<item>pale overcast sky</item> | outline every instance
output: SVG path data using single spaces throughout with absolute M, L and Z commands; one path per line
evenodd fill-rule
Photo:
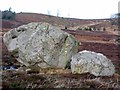
M 0 0 L 0 10 L 8 10 L 10 6 L 13 9 L 11 10 L 17 12 L 15 13 L 24 12 L 28 12 L 39 13 L 48 14 L 48 13 L 52 15 L 57 15 L 57 12 L 59 12 L 59 16 L 64 17 L 78 18 L 83 19 L 89 19 L 104 18 L 108 18 L 113 14 L 118 12 L 118 4 L 119 0 Z

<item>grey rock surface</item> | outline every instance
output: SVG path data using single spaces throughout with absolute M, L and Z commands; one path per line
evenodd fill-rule
M 110 59 L 107 58 L 107 57 L 100 53 L 96 53 L 91 51 L 83 50 L 85 51 L 82 51 L 78 53 L 73 56 L 72 55 L 71 67 L 72 73 L 80 73 L 78 74 L 88 73 L 88 72 L 96 76 L 110 76 L 114 74 L 115 72 L 115 68 Z
M 37 22 L 33 22 L 35 23 L 30 23 L 11 30 L 4 34 L 3 39 L 3 40 L 9 51 L 10 52 L 15 56 L 18 61 L 27 66 L 37 66 L 41 68 L 65 68 L 66 65 L 70 60 L 72 56 L 73 55 L 77 53 L 78 51 L 79 42 L 75 39 L 75 37 L 68 33 L 61 30 L 60 29 L 60 28 L 53 26 L 47 23 Z

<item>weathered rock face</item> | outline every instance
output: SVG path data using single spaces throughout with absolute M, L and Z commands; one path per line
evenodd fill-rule
M 77 73 L 81 74 L 89 72 L 90 73 L 96 76 L 110 76 L 114 74 L 115 72 L 115 68 L 111 61 L 105 56 L 102 54 L 89 51 L 85 50 L 83 51 L 82 51 L 78 53 L 73 56 L 72 55 L 71 67 L 72 73 Z
M 16 57 L 18 61 L 27 66 L 38 66 L 41 68 L 65 68 L 66 64 L 70 61 L 72 55 L 76 54 L 78 50 L 79 42 L 71 35 L 63 31 L 58 28 L 51 25 L 47 23 L 43 23 L 39 22 L 40 23 L 32 23 L 25 25 L 19 27 L 11 30 L 8 32 L 4 34 L 3 39 L 5 44 L 10 52 Z

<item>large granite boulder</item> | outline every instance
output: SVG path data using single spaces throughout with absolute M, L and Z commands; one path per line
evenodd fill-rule
M 110 59 L 109 59 L 105 56 L 102 54 L 89 51 L 85 50 L 83 51 L 82 51 L 78 53 L 73 56 L 72 55 L 71 67 L 72 73 L 75 73 L 73 74 L 77 73 L 81 74 L 86 73 L 90 73 L 96 76 L 110 76 L 114 74 L 115 72 L 115 68 Z
M 18 61 L 27 66 L 37 66 L 41 68 L 65 68 L 67 64 L 70 60 L 72 56 L 73 55 L 77 53 L 78 51 L 79 42 L 70 34 L 61 30 L 60 29 L 60 28 L 53 26 L 47 23 L 35 22 L 34 23 L 30 23 L 11 30 L 4 34 L 3 38 L 4 42 L 7 47 L 9 51 L 10 52 L 15 56 Z

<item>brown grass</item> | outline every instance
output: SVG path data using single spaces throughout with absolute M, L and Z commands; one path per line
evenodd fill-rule
M 105 89 L 103 88 L 107 89 L 109 88 L 116 89 L 120 88 L 120 75 L 118 74 L 113 75 L 115 76 L 105 77 L 96 77 L 92 75 L 88 74 L 81 74 L 83 75 L 75 74 L 68 73 L 62 74 L 64 73 L 60 74 L 47 74 L 35 73 L 29 74 L 25 73 L 25 71 L 20 72 L 16 71 L 4 71 L 3 74 L 3 85 L 2 83 L 3 88 L 7 87 L 8 88 L 35 88 L 33 89 L 40 88 L 88 88 L 97 90 L 98 89 Z

